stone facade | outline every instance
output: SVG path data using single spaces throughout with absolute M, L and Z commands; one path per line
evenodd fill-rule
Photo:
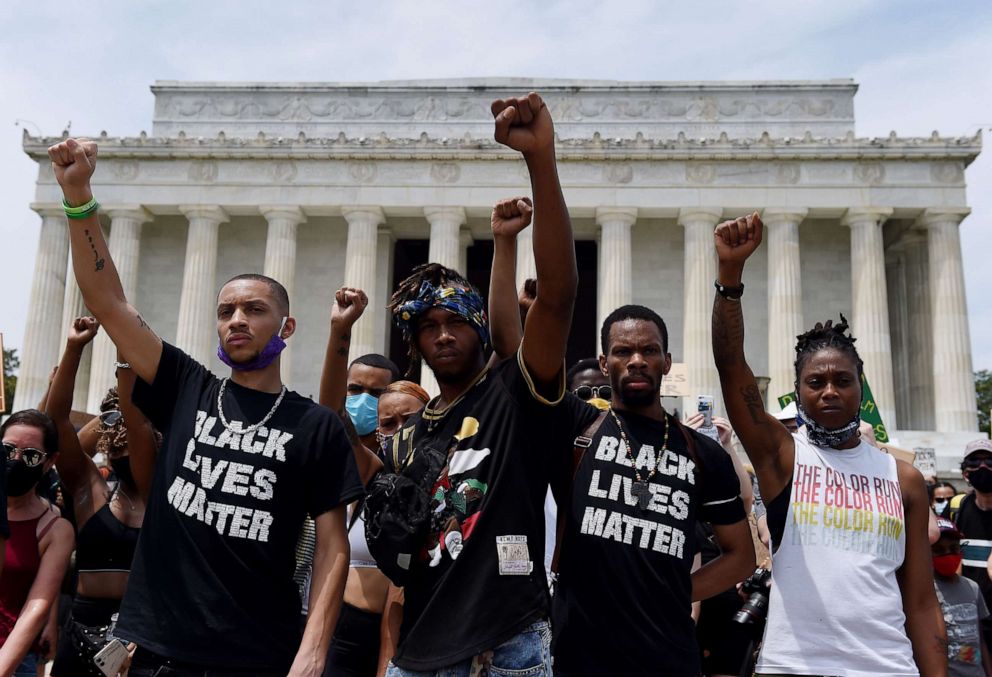
M 156 83 L 152 133 L 127 138 L 100 136 L 100 162 L 94 183 L 115 258 L 126 267 L 130 294 L 154 329 L 215 368 L 212 299 L 220 282 L 241 271 L 269 271 L 292 289 L 293 312 L 300 324 L 287 355 L 287 382 L 304 394 L 316 394 L 333 290 L 345 283 L 369 290 L 373 309 L 385 306 L 404 241 L 429 242 L 425 255 L 463 269 L 471 262 L 469 246 L 490 240 L 488 213 L 496 199 L 528 191 L 527 171 L 518 155 L 493 142 L 490 101 L 535 89 L 543 94 L 555 118 L 560 172 L 577 239 L 597 247 L 596 286 L 582 307 L 596 306 L 586 332 L 613 307 L 631 302 L 652 306 L 667 320 L 674 360 L 687 362 L 694 393 L 718 393 L 708 342 L 715 264 L 710 233 L 718 220 L 758 209 L 768 222 L 767 242 L 746 271 L 747 353 L 756 373 L 770 377 L 769 400 L 791 389 L 792 337 L 802 329 L 843 312 L 850 319 L 885 421 L 903 446 L 937 446 L 942 470 L 950 470 L 976 425 L 958 226 L 966 214 L 965 169 L 981 149 L 977 138 L 856 138 L 854 131 L 854 83 L 848 80 L 809 82 L 689 83 L 481 79 L 360 83 Z M 40 164 L 35 207 L 43 221 L 16 407 L 37 401 L 61 343 L 60 326 L 78 303 L 72 279 L 65 281 L 67 246 L 58 206 L 60 195 L 44 150 L 54 139 L 25 136 L 23 149 Z M 112 372 L 113 346 L 97 342 L 74 406 L 94 410 Z M 390 328 L 383 313 L 369 312 L 354 332 L 355 351 L 389 351 Z M 517 261 L 521 278 L 533 267 L 526 235 Z

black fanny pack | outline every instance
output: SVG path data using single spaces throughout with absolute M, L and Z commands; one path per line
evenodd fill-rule
M 432 497 L 430 491 L 447 462 L 447 453 L 425 445 L 407 456 L 406 463 L 395 473 L 381 472 L 369 486 L 364 508 L 364 516 L 367 545 L 380 570 L 397 586 L 402 587 L 408 580 L 412 563 L 424 547 L 430 530 Z

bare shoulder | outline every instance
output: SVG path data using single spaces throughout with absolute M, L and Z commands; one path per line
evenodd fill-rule
M 42 538 L 39 544 L 43 554 L 50 551 L 66 554 L 71 553 L 74 547 L 75 539 L 75 532 L 70 522 L 66 518 L 58 517 Z
M 926 489 L 923 477 L 919 470 L 909 463 L 900 459 L 896 459 L 897 474 L 904 500 L 910 499 L 917 500 L 922 497 L 926 502 Z

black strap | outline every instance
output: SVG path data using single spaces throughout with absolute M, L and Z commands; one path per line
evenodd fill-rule
M 551 564 L 551 570 L 553 574 L 557 574 L 560 555 L 567 519 L 567 513 L 570 508 L 573 487 L 577 473 L 586 451 L 591 445 L 596 433 L 604 421 L 609 412 L 604 411 L 599 413 L 596 417 L 574 441 L 573 448 L 571 472 L 561 494 L 562 502 L 558 506 L 556 524 L 556 541 Z

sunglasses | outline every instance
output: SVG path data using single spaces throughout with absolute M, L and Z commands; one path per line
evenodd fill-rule
M 963 465 L 965 470 L 976 470 L 983 467 L 992 469 L 992 458 L 984 458 L 982 459 L 976 459 L 965 461 Z
M 583 385 L 574 389 L 573 393 L 581 400 L 586 401 L 593 398 L 597 398 L 609 401 L 612 397 L 612 387 L 608 385 L 594 386 Z
M 101 413 L 99 417 L 101 424 L 107 427 L 112 427 L 121 419 L 122 415 L 121 411 L 117 410 L 109 410 Z
M 47 455 L 46 452 L 33 448 L 17 448 L 14 444 L 7 442 L 3 442 L 2 444 L 7 460 L 17 460 L 17 453 L 19 450 L 21 460 L 29 467 L 35 467 L 43 463 Z

